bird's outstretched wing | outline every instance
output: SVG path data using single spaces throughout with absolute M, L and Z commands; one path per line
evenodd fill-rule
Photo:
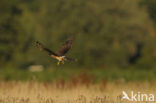
M 50 55 L 52 55 L 56 56 L 58 55 L 49 49 L 43 46 L 43 44 L 39 43 L 41 42 L 36 41 L 36 47 L 40 49 L 41 51 L 45 51 L 46 52 Z
M 70 38 L 68 38 L 66 42 L 60 47 L 56 53 L 58 56 L 62 56 L 66 54 L 71 48 L 72 46 L 72 42 L 74 38 L 72 35 Z

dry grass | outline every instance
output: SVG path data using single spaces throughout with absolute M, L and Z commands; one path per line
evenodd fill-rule
M 47 83 L 49 82 L 42 83 L 32 82 L 34 81 L 28 82 L 18 82 L 14 81 L 10 82 L 0 82 L 0 103 L 126 103 L 125 101 L 121 101 L 120 98 L 123 90 L 129 92 L 132 90 L 138 92 L 138 91 L 142 93 L 151 93 L 156 94 L 156 85 L 153 81 L 152 83 L 146 82 L 124 83 L 126 82 L 117 81 L 112 83 L 108 83 L 104 80 L 103 83 L 97 84 L 76 84 L 76 86 L 74 82 L 66 82 L 61 80 L 54 83 Z

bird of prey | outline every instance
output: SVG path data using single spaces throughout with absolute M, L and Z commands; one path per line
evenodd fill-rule
M 57 50 L 59 51 L 54 52 L 47 48 L 42 44 L 40 42 L 36 41 L 36 45 L 38 49 L 39 47 L 40 51 L 44 51 L 48 53 L 50 57 L 54 58 L 58 60 L 57 65 L 61 64 L 60 63 L 61 61 L 63 65 L 64 63 L 64 61 L 76 61 L 76 59 L 70 58 L 65 56 L 66 53 L 70 50 L 72 46 L 72 42 L 74 38 L 72 37 L 74 36 L 70 37 L 69 37 L 65 43 Z

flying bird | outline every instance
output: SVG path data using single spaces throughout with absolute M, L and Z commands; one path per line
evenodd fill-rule
M 47 48 L 42 44 L 40 42 L 36 41 L 36 47 L 40 49 L 40 51 L 44 51 L 47 52 L 50 57 L 58 60 L 57 65 L 61 64 L 60 63 L 61 61 L 63 65 L 64 63 L 64 61 L 76 61 L 76 59 L 67 57 L 64 55 L 71 49 L 72 45 L 72 44 L 74 37 L 72 36 L 73 37 L 69 37 L 66 41 L 58 50 L 59 51 L 54 52 L 51 50 Z

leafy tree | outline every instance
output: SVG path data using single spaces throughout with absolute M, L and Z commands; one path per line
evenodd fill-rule
M 0 13 L 3 15 L 0 19 L 1 25 L 1 34 L 7 34 L 9 38 L 5 35 L 7 39 L 3 39 L 3 36 L 0 36 L 0 46 L 0 51 L 6 54 L 2 55 L 1 61 L 9 61 L 16 65 L 23 67 L 26 67 L 32 64 L 42 64 L 47 66 L 52 65 L 52 59 L 37 50 L 34 45 L 34 41 L 38 40 L 44 43 L 47 47 L 51 47 L 55 51 L 61 46 L 68 36 L 73 35 L 77 36 L 72 49 L 67 55 L 78 58 L 78 62 L 74 64 L 76 64 L 79 66 L 92 67 L 96 66 L 100 67 L 117 66 L 124 66 L 139 65 L 137 66 L 146 65 L 146 67 L 155 66 L 154 63 L 156 57 L 155 54 L 155 33 L 154 26 L 145 7 L 140 5 L 140 0 L 98 0 L 94 1 L 88 0 L 80 0 L 76 1 L 70 0 L 56 0 L 58 1 L 50 0 L 43 0 L 22 1 L 14 0 L 11 2 L 7 2 L 3 0 L 0 1 L 0 5 L 6 5 L 4 8 L 0 6 L 2 8 Z

